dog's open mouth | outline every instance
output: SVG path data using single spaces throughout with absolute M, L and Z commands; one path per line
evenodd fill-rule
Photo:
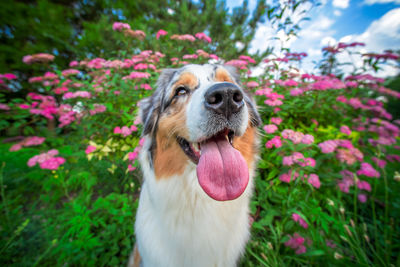
M 231 130 L 226 129 L 226 130 L 220 132 L 210 138 L 205 140 L 206 141 L 192 143 L 181 137 L 177 137 L 177 140 L 181 148 L 188 157 L 197 165 L 199 161 L 201 154 L 201 146 L 206 143 L 213 139 L 218 138 L 224 138 L 231 144 L 229 145 L 233 145 L 233 142 L 234 132 Z
M 240 152 L 233 147 L 233 131 L 225 130 L 200 143 L 190 143 L 186 140 L 179 137 L 177 140 L 183 151 L 197 166 L 197 174 L 199 183 L 203 190 L 212 198 L 219 201 L 223 201 L 236 199 L 243 193 L 247 186 L 249 179 L 249 172 L 246 162 Z

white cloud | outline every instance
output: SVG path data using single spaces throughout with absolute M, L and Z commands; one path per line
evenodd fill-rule
M 351 42 L 362 42 L 366 44 L 366 46 L 358 49 L 358 52 L 363 53 L 372 52 L 381 53 L 385 50 L 390 49 L 400 49 L 400 19 L 400 8 L 389 10 L 385 15 L 371 23 L 364 33 L 357 35 L 348 35 L 341 38 L 340 42 L 350 43 Z M 384 66 L 382 70 L 378 74 L 380 77 L 396 75 L 399 69 L 389 66 Z M 352 56 L 353 63 L 357 66 L 361 66 L 363 59 L 359 56 Z M 349 61 L 344 54 L 339 60 L 345 61 Z
M 333 0 L 333 1 L 332 5 L 337 8 L 339 8 L 346 9 L 349 5 L 349 0 Z
M 322 56 L 322 52 L 321 49 L 309 48 L 307 51 L 308 56 L 311 57 L 318 57 Z
M 355 35 L 350 38 L 352 41 L 365 42 L 367 46 L 366 49 L 376 52 L 381 52 L 386 49 L 400 49 L 400 8 L 396 8 L 389 11 L 383 16 L 379 19 L 372 22 L 365 32 L 359 35 Z
M 391 2 L 398 4 L 400 4 L 400 0 L 365 0 L 364 3 L 365 4 L 369 5 L 380 4 L 393 3 Z
M 255 53 L 258 51 L 265 51 L 269 46 L 273 46 L 278 45 L 277 41 L 272 39 L 272 38 L 277 36 L 274 30 L 271 26 L 267 25 L 259 25 L 257 29 L 253 40 L 251 41 L 250 46 L 249 52 L 251 53 Z
M 389 11 L 380 18 L 372 22 L 363 33 L 343 36 L 337 39 L 333 38 L 338 36 L 331 27 L 334 21 L 327 17 L 321 16 L 299 32 L 299 37 L 291 46 L 291 50 L 298 52 L 306 51 L 309 56 L 303 61 L 302 68 L 308 72 L 312 72 L 315 65 L 312 61 L 321 61 L 321 49 L 326 46 L 331 46 L 341 42 L 349 43 L 354 42 L 362 42 L 367 45 L 364 47 L 359 47 L 352 49 L 362 54 L 370 52 L 375 52 L 380 53 L 388 49 L 400 49 L 400 17 L 400 7 Z M 341 62 L 351 62 L 360 68 L 363 62 L 362 56 L 353 55 L 350 57 L 346 52 L 339 54 L 338 59 Z M 399 71 L 394 68 L 386 65 L 378 74 L 378 76 L 389 76 L 394 75 Z M 347 73 L 353 70 L 348 67 L 342 69 Z
M 258 25 L 254 38 L 251 42 L 249 52 L 251 53 L 255 53 L 258 51 L 264 52 L 268 47 L 273 47 L 276 52 L 283 48 L 289 48 L 292 43 L 296 41 L 297 37 L 293 37 L 289 38 L 288 37 L 283 30 L 277 31 L 272 27 L 271 23 L 267 22 L 266 23 Z M 306 11 L 312 9 L 312 5 L 309 1 L 304 3 L 300 4 L 294 12 L 289 11 L 285 11 L 281 21 L 285 21 L 289 16 L 293 24 L 297 24 L 307 15 Z M 316 23 L 316 25 L 322 25 L 322 27 L 329 27 L 333 23 L 326 19 L 320 23 Z M 250 6 L 254 3 L 254 8 L 255 6 L 256 0 L 250 0 Z M 285 0 L 278 0 L 283 5 L 285 4 Z M 315 32 L 311 32 L 308 34 L 312 34 Z M 313 37 L 318 39 L 318 36 Z M 323 29 L 320 26 L 319 29 Z
M 341 16 L 342 14 L 343 13 L 339 10 L 334 10 L 334 15 L 337 16 Z
M 320 46 L 323 47 L 328 46 L 332 46 L 336 44 L 337 43 L 336 39 L 330 36 L 327 36 L 322 39 L 321 38 Z

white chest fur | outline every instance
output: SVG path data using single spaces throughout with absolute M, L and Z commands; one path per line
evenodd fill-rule
M 183 175 L 171 177 L 167 179 L 155 180 L 154 174 L 142 158 L 142 166 L 144 170 L 145 180 L 141 192 L 139 206 L 137 213 L 135 227 L 137 243 L 144 267 L 153 266 L 235 266 L 239 257 L 243 252 L 249 236 L 248 206 L 252 188 L 251 181 L 242 196 L 232 201 L 223 202 L 215 201 L 205 194 L 198 183 L 194 164 L 189 164 Z

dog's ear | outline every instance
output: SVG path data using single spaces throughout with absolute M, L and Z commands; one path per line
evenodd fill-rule
M 151 133 L 155 130 L 157 125 L 158 119 L 162 110 L 163 102 L 164 97 L 168 86 L 173 77 L 176 72 L 176 69 L 164 69 L 160 75 L 157 83 L 157 87 L 155 91 L 152 96 L 144 99 L 139 102 L 139 109 L 140 107 L 139 114 L 140 118 L 143 124 L 143 136 Z
M 261 125 L 261 119 L 256 106 L 254 100 L 250 94 L 250 93 L 245 90 L 244 89 L 245 95 L 244 100 L 249 110 L 250 116 L 250 121 L 252 126 L 256 127 L 260 125 Z M 224 67 L 234 79 L 237 84 L 240 84 L 240 75 L 236 67 L 229 65 L 224 65 Z

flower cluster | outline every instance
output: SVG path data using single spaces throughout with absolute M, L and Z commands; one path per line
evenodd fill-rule
M 39 163 L 40 168 L 45 169 L 54 170 L 58 169 L 59 166 L 65 163 L 65 159 L 61 157 L 54 157 L 59 153 L 57 149 L 53 149 L 46 152 L 35 156 L 29 159 L 27 165 L 30 167 L 32 167 Z
M 130 127 L 125 126 L 121 127 L 115 127 L 113 133 L 116 134 L 120 134 L 125 137 L 126 137 L 132 134 L 132 132 L 136 132 L 138 130 L 136 126 L 135 125 L 131 125 Z
M 146 139 L 142 138 L 139 141 L 139 142 L 138 146 L 136 146 L 133 152 L 129 152 L 125 157 L 124 160 L 128 159 L 130 162 L 128 166 L 128 167 L 127 171 L 130 172 L 135 170 L 137 168 L 135 167 L 134 166 L 135 162 L 138 157 L 139 153 L 142 148 L 144 144 L 145 140 Z
M 23 57 L 23 62 L 26 64 L 41 63 L 47 63 L 54 60 L 55 56 L 50 54 L 44 53 L 38 53 L 40 54 L 27 55 Z
M 10 151 L 17 151 L 23 148 L 24 147 L 26 147 L 40 145 L 45 141 L 45 139 L 44 137 L 32 136 L 31 137 L 27 137 L 21 141 L 13 145 L 10 149 Z
M 294 233 L 293 236 L 289 235 L 290 239 L 286 242 L 284 243 L 285 245 L 286 246 L 291 248 L 296 251 L 294 252 L 297 254 L 302 254 L 306 252 L 307 250 L 305 246 L 305 238 L 301 236 L 297 233 Z
M 314 142 L 314 138 L 313 136 L 309 134 L 305 134 L 305 136 L 303 133 L 294 131 L 290 129 L 286 129 L 282 131 L 282 137 L 286 139 L 290 140 L 295 144 L 303 143 L 304 144 L 311 144 Z

